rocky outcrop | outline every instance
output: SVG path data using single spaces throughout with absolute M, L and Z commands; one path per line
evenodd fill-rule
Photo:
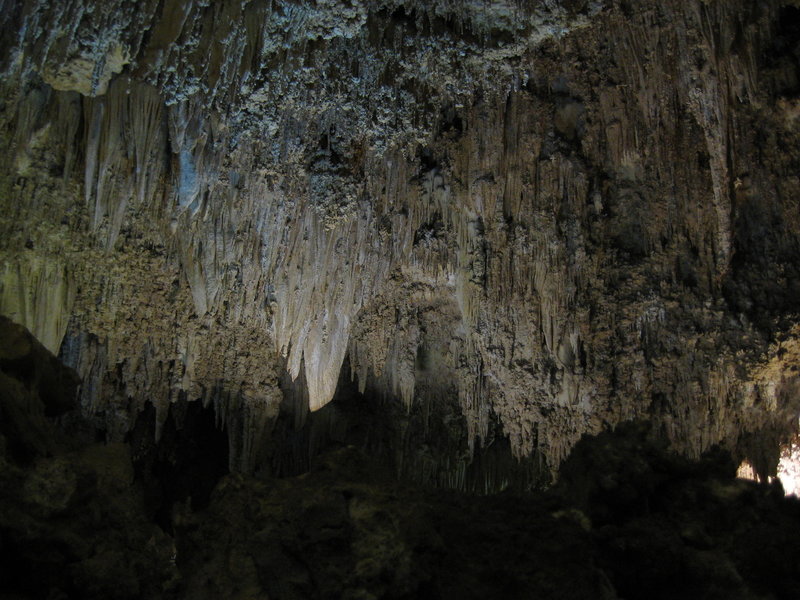
M 398 483 L 390 461 L 352 446 L 327 447 L 304 474 L 279 478 L 225 473 L 225 435 L 198 402 L 173 402 L 159 441 L 155 441 L 155 408 L 144 410 L 125 443 L 103 443 L 86 436 L 75 409 L 63 411 L 74 396 L 74 374 L 62 366 L 22 328 L 1 321 L 0 425 L 0 593 L 10 598 L 121 599 L 286 598 L 588 598 L 795 598 L 800 575 L 797 533 L 800 522 L 800 502 L 785 497 L 779 481 L 770 485 L 735 479 L 736 463 L 718 448 L 697 462 L 667 451 L 648 424 L 622 424 L 615 432 L 583 437 L 563 465 L 559 483 L 548 492 L 478 495 Z M 37 453 L 20 454 L 16 448 L 31 448 L 29 432 L 48 427 L 51 444 L 36 446 Z M 13 413 L 23 400 L 28 411 Z M 60 417 L 45 416 L 54 405 Z
M 259 463 L 282 401 L 281 378 L 288 372 L 293 393 L 316 411 L 333 399 L 345 360 L 363 392 L 439 419 L 459 406 L 452 437 L 463 448 L 459 458 L 432 462 L 439 481 L 458 481 L 475 449 L 504 436 L 514 456 L 527 457 L 553 472 L 584 433 L 598 433 L 628 419 L 650 419 L 661 437 L 691 457 L 719 442 L 773 472 L 780 444 L 797 429 L 798 167 L 798 7 L 787 1 L 564 2 L 212 2 L 187 0 L 48 3 L 2 2 L 0 145 L 8 158 L 0 170 L 0 310 L 26 325 L 82 375 L 81 404 L 114 439 L 122 440 L 149 399 L 156 404 L 158 431 L 179 398 L 212 403 L 230 433 L 229 464 L 245 472 Z
M 4 453 L 24 462 L 53 453 L 58 449 L 61 435 L 49 419 L 61 415 L 77 406 L 77 388 L 79 381 L 74 371 L 65 367 L 23 327 L 0 315 L 0 440 Z
M 85 430 L 67 417 L 75 414 L 78 379 L 22 327 L 0 317 L 0 564 L 0 588 L 4 597 L 25 598 L 114 598 L 161 597 L 176 572 L 171 561 L 174 551 L 172 540 L 145 516 L 140 488 L 135 486 L 130 447 L 124 444 L 88 444 Z

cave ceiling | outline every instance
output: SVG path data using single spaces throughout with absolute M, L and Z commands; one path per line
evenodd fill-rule
M 449 402 L 457 405 L 465 456 L 502 434 L 515 457 L 535 457 L 554 471 L 584 433 L 597 433 L 629 420 L 645 420 L 677 450 L 693 457 L 719 443 L 745 456 L 760 433 L 784 440 L 797 428 L 800 355 L 800 7 L 789 1 L 423 1 L 148 0 L 76 1 L 0 0 L 0 312 L 23 324 L 82 376 L 81 406 L 119 440 L 130 430 L 138 412 L 150 401 L 162 420 L 177 399 L 212 402 L 231 438 L 231 467 L 250 469 L 291 385 L 313 412 L 331 402 L 342 379 L 353 378 L 360 390 L 407 410 Z

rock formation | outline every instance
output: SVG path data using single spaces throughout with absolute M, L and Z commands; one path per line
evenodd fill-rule
M 593 438 L 584 436 L 563 465 L 559 483 L 547 493 L 477 495 L 399 484 L 385 464 L 351 446 L 325 451 L 311 470 L 298 477 L 257 477 L 214 470 L 215 457 L 225 456 L 225 444 L 198 402 L 173 402 L 159 442 L 154 445 L 155 408 L 147 407 L 127 444 L 92 441 L 90 424 L 69 408 L 76 402 L 75 373 L 60 364 L 21 327 L 0 319 L 0 545 L 0 597 L 18 600 L 48 598 L 91 600 L 164 599 L 432 599 L 537 598 L 670 599 L 677 598 L 794 599 L 800 580 L 797 531 L 800 527 L 800 500 L 785 497 L 779 483 L 768 485 L 734 479 L 736 465 L 722 452 L 711 453 L 698 462 L 686 459 L 649 440 L 646 426 L 626 424 Z
M 318 412 L 350 378 L 383 409 L 420 427 L 398 429 L 397 462 L 434 472 L 430 479 L 459 487 L 474 456 L 496 443 L 533 464 L 546 482 L 580 438 L 634 419 L 651 421 L 656 436 L 692 458 L 718 443 L 754 463 L 761 476 L 774 474 L 781 446 L 797 431 L 800 357 L 800 119 L 800 6 L 787 0 L 580 1 L 254 0 L 75 1 L 1 0 L 0 5 L 0 149 L 0 312 L 23 324 L 81 376 L 81 408 L 111 443 L 124 440 L 149 402 L 155 406 L 155 436 L 161 435 L 172 405 L 189 400 L 211 405 L 228 435 L 230 467 L 246 472 L 266 463 L 285 398 Z M 447 453 L 424 454 L 446 437 Z

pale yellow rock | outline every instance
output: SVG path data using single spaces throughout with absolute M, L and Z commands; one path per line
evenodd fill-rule
M 85 96 L 101 96 L 107 92 L 109 83 L 113 76 L 121 72 L 130 61 L 127 49 L 119 44 L 115 44 L 98 60 L 95 56 L 79 55 L 70 57 L 56 68 L 51 65 L 46 65 L 41 72 L 42 79 L 57 91 L 75 91 Z
M 25 326 L 50 351 L 57 355 L 65 333 L 74 297 L 74 290 L 67 275 L 64 264 L 58 260 L 30 254 L 0 262 L 0 313 Z

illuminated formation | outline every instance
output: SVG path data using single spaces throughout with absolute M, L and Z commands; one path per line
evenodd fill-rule
M 513 456 L 534 461 L 554 473 L 580 437 L 635 419 L 650 420 L 658 436 L 689 457 L 720 443 L 770 476 L 797 426 L 799 352 L 797 322 L 800 274 L 797 53 L 790 28 L 798 9 L 788 2 L 420 2 L 129 0 L 44 3 L 32 1 L 2 3 L 2 164 L 0 168 L 0 312 L 25 325 L 82 376 L 81 407 L 121 441 L 149 401 L 161 425 L 177 399 L 212 403 L 229 436 L 231 467 L 246 472 L 256 467 L 289 386 L 314 412 L 332 401 L 339 383 L 353 375 L 361 391 L 410 411 L 425 409 L 435 420 L 446 402 L 457 403 L 461 415 L 451 426 L 459 451 L 428 466 L 456 488 L 475 451 L 503 436 Z

